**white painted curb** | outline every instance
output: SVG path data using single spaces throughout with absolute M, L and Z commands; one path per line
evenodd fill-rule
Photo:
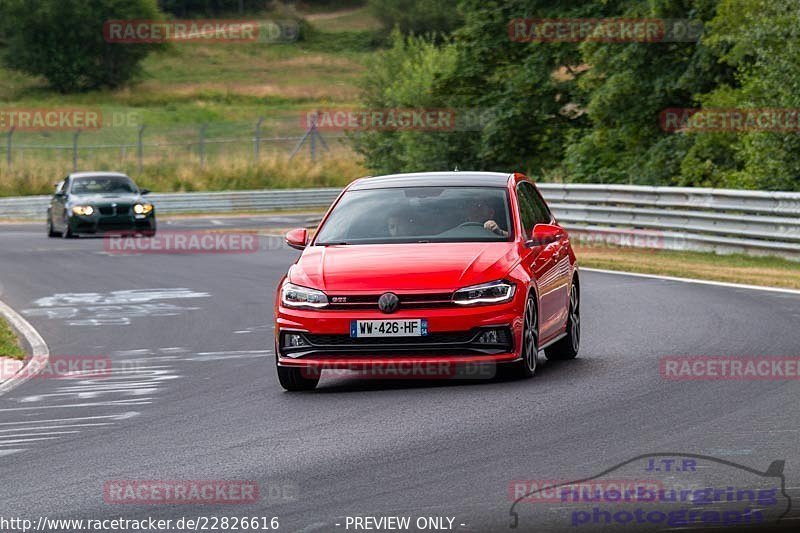
M 4 380 L 0 378 L 0 395 L 12 390 L 43 370 L 49 361 L 49 348 L 41 336 L 31 324 L 6 304 L 0 301 L 0 314 L 8 321 L 12 328 L 24 337 L 29 345 L 31 352 L 14 375 Z
M 783 293 L 796 295 L 800 295 L 800 290 L 742 284 L 688 278 L 684 278 L 650 274 L 637 273 L 621 271 L 587 268 L 580 267 L 580 271 L 585 271 L 606 274 L 620 275 L 653 279 L 717 286 L 731 288 Z

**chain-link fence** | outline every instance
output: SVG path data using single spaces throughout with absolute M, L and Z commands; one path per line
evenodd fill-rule
M 340 132 L 325 132 L 324 137 L 313 125 L 304 128 L 299 119 L 267 119 L 260 117 L 247 121 L 201 123 L 151 126 L 132 116 L 123 114 L 106 117 L 110 125 L 106 127 L 69 130 L 36 130 L 9 128 L 1 133 L 0 156 L 9 170 L 33 161 L 43 161 L 67 169 L 100 168 L 104 165 L 133 166 L 141 170 L 144 166 L 166 162 L 190 163 L 202 167 L 220 160 L 250 160 L 257 162 L 270 154 L 295 155 L 304 154 L 314 160 L 333 150 L 343 147 L 344 134 Z

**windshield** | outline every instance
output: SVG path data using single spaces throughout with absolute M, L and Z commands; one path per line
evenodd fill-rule
M 507 191 L 503 188 L 465 187 L 420 187 L 356 190 L 345 193 L 319 232 L 315 244 L 320 245 L 345 244 L 366 244 L 428 242 L 480 242 L 507 241 L 511 239 L 510 222 Z
M 114 176 L 98 176 L 94 177 L 76 178 L 71 187 L 71 193 L 80 195 L 85 194 L 106 194 L 135 193 L 137 189 L 133 181 L 126 177 Z

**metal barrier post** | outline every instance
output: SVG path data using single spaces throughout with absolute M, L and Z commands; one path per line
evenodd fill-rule
M 200 165 L 201 169 L 205 167 L 205 140 L 206 132 L 208 125 L 207 123 L 202 125 L 200 129 L 199 140 L 199 145 Z
M 6 145 L 7 151 L 6 156 L 7 162 L 7 166 L 10 168 L 12 164 L 12 138 L 15 131 L 15 127 L 11 127 L 7 135 L 7 147 Z
M 73 135 L 73 171 L 77 173 L 78 167 L 78 140 L 82 130 L 78 129 Z
M 260 161 L 260 153 L 261 131 L 261 127 L 265 117 L 260 117 L 256 125 L 255 133 L 254 148 L 254 153 L 256 162 Z
M 138 173 L 141 174 L 143 171 L 143 138 L 145 127 L 143 124 L 138 131 L 137 146 Z

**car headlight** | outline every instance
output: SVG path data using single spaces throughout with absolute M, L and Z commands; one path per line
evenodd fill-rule
M 91 206 L 75 206 L 72 208 L 72 212 L 77 215 L 86 216 L 91 216 L 94 212 L 94 208 Z
M 321 308 L 328 306 L 328 300 L 327 296 L 324 292 L 296 285 L 286 281 L 281 288 L 281 301 L 284 306 L 296 308 Z
M 513 283 L 503 280 L 467 287 L 457 290 L 453 296 L 453 302 L 462 305 L 501 303 L 511 301 L 515 292 L 515 286 Z
M 146 214 L 150 213 L 153 209 L 153 208 L 152 204 L 136 204 L 133 206 L 133 210 L 135 214 Z

